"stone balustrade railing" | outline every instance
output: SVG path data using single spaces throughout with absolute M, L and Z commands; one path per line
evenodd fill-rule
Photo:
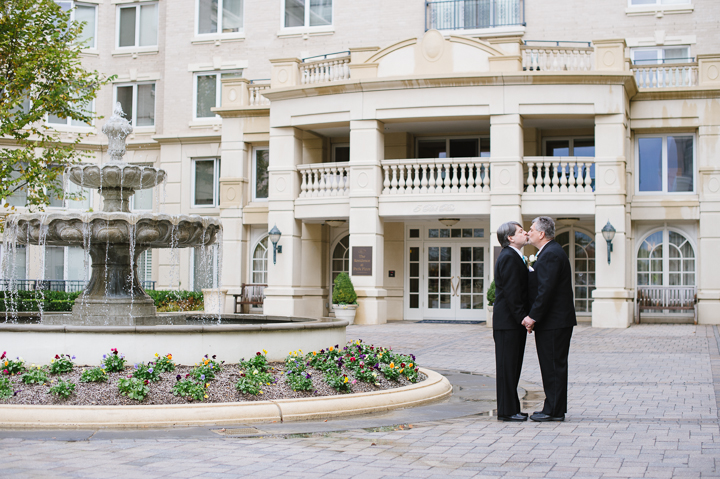
M 698 86 L 698 63 L 692 63 L 690 64 L 676 64 L 672 65 L 668 64 L 654 65 L 633 65 L 632 70 L 635 76 L 639 88 L 666 88 Z
M 350 55 L 346 57 L 327 59 L 309 62 L 304 62 L 300 64 L 300 80 L 302 84 L 314 84 L 332 82 L 346 80 L 350 78 L 349 66 L 350 64 Z
M 349 192 L 349 168 L 347 163 L 321 163 L 315 164 L 298 165 L 297 168 L 301 177 L 300 198 L 343 196 L 348 196 Z
M 267 91 L 271 88 L 269 83 L 251 83 L 248 87 L 248 106 L 265 106 L 270 105 L 270 100 L 269 100 L 263 96 L 263 92 Z
M 545 47 L 523 46 L 521 48 L 523 71 L 585 71 L 594 70 L 594 48 L 590 47 Z
M 592 193 L 594 189 L 594 159 L 586 157 L 525 157 L 523 162 L 527 165 L 526 174 L 526 193 Z
M 490 193 L 490 162 L 483 158 L 439 158 L 437 159 L 417 159 L 387 160 L 381 161 L 384 175 L 383 194 L 388 195 L 465 193 Z

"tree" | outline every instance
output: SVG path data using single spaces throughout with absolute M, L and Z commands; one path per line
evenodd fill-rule
M 62 198 L 62 175 L 67 166 L 77 163 L 87 154 L 76 148 L 85 135 L 77 133 L 72 139 L 61 142 L 58 134 L 44 123 L 49 114 L 90 124 L 95 116 L 88 106 L 95 98 L 98 90 L 113 78 L 105 78 L 96 71 L 88 72 L 82 67 L 80 55 L 83 44 L 77 41 L 84 24 L 70 21 L 70 12 L 65 12 L 52 0 L 1 0 L 0 5 L 0 142 L 0 195 L 6 208 L 15 209 L 6 202 L 14 194 L 23 191 L 27 194 L 26 204 L 42 210 L 52 197 Z

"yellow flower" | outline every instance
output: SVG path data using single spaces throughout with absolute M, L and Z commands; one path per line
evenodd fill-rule
M 394 368 L 394 362 L 391 362 L 389 366 L 390 368 Z
M 169 360 L 172 360 L 172 354 L 168 354 L 167 357 Z
M 265 393 L 261 390 L 260 392 L 259 390 L 259 394 L 263 394 Z
M 349 379 L 346 375 L 344 378 L 344 381 L 342 382 L 347 383 Z
M 289 352 L 288 355 L 291 356 L 292 354 L 292 352 Z
M 404 368 L 401 368 L 399 372 L 402 373 L 404 370 Z
M 333 351 L 334 349 L 335 348 L 331 346 L 330 348 L 329 346 L 329 351 Z
M 206 394 L 205 393 L 204 398 L 208 398 L 208 395 Z
M 160 355 L 157 353 L 155 353 L 155 357 L 158 357 Z
M 55 359 L 53 359 L 52 358 L 51 363 L 54 363 L 55 361 Z M 7 361 L 6 364 L 7 366 Z
M 268 354 L 267 350 L 263 349 L 263 352 L 266 356 Z
M 208 388 L 209 388 L 209 383 L 206 383 L 205 387 Z
M 206 359 L 204 362 L 205 365 L 207 365 L 209 361 L 209 360 Z
M 302 351 L 303 350 L 299 349 L 299 352 L 302 353 Z
M 316 356 L 317 354 L 317 352 L 315 351 L 313 351 L 313 356 Z
M 410 363 L 408 367 L 413 368 L 414 364 L 412 363 Z

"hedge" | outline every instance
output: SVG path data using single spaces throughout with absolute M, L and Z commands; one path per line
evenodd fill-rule
M 38 312 L 42 304 L 42 311 L 63 312 L 71 311 L 74 304 L 81 292 L 70 293 L 58 291 L 18 291 L 14 292 L 0 291 L 0 312 L 12 311 L 21 312 Z M 195 311 L 204 309 L 203 292 L 185 291 L 163 291 L 149 290 L 145 292 L 154 300 L 154 304 L 160 312 L 177 311 Z

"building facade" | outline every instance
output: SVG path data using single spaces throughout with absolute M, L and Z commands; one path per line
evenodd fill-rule
M 541 213 L 558 219 L 557 240 L 565 247 L 573 266 L 576 306 L 580 317 L 599 327 L 625 327 L 637 319 L 637 296 L 661 295 L 669 307 L 697 297 L 697 321 L 720 324 L 720 277 L 712 270 L 720 245 L 720 149 L 720 4 L 710 1 L 617 0 L 590 5 L 525 0 L 366 2 L 362 6 L 336 1 L 279 0 L 270 2 L 227 0 L 60 2 L 87 24 L 90 46 L 84 53 L 86 65 L 118 78 L 101 92 L 94 109 L 104 115 L 119 100 L 136 128 L 129 140 L 127 161 L 162 167 L 170 176 L 161 190 L 135 198 L 134 209 L 220 216 L 224 226 L 223 246 L 215 253 L 180 251 L 178 268 L 171 252 L 156 250 L 144 257 L 141 272 L 159 288 L 218 287 L 239 295 L 243 284 L 265 284 L 263 311 L 275 315 L 324 316 L 331 314 L 332 279 L 343 270 L 350 273 L 359 296 L 358 323 L 377 323 L 400 319 L 484 320 L 499 225 L 511 220 L 528 224 Z M 24 267 L 27 278 L 84 279 L 71 250 L 45 252 L 44 273 L 30 247 Z M 99 132 L 103 120 L 81 126 L 50 118 L 47 123 L 61 132 L 90 132 L 83 145 L 104 162 L 106 141 Z M 694 312 L 669 308 L 642 312 L 660 321 L 693 321 Z M 266 232 L 275 225 L 282 233 L 276 257 Z M 91 192 L 85 204 L 56 203 L 49 208 L 88 208 L 98 201 Z M 616 230 L 610 255 L 601 229 L 609 222 Z

